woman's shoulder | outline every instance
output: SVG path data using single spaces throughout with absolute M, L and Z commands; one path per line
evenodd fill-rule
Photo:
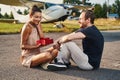
M 25 28 L 32 28 L 32 27 L 29 22 L 27 22 L 22 26 Z
M 23 26 L 27 26 L 25 27 L 30 26 L 29 23 L 30 22 L 26 22 Z
M 29 24 L 28 22 L 24 24 L 22 28 L 22 31 L 27 30 L 31 30 L 32 28 Z

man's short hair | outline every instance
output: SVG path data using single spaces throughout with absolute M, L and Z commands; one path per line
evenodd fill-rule
M 92 21 L 90 21 L 93 25 L 94 23 L 95 16 L 93 11 L 91 10 L 83 10 L 82 12 L 86 13 L 85 14 L 85 19 L 91 18 L 89 19 Z

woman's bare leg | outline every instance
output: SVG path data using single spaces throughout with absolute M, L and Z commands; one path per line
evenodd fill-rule
M 45 63 L 50 62 L 57 56 L 58 52 L 58 50 L 56 49 L 52 49 L 52 47 L 50 51 L 48 51 L 44 52 L 32 57 L 32 60 L 31 67 L 37 66 L 37 65 Z

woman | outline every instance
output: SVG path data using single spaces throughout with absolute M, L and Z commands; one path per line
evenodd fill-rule
M 52 47 L 48 49 L 44 52 L 40 52 L 40 50 L 41 44 L 36 44 L 36 41 L 40 39 L 40 38 L 44 38 L 44 36 L 41 25 L 40 20 L 41 22 L 42 14 L 39 8 L 35 5 L 31 8 L 30 14 L 29 12 L 30 19 L 23 27 L 21 33 L 21 41 L 20 46 L 22 50 L 21 57 L 21 62 L 23 66 L 30 67 L 34 67 L 39 65 L 43 65 L 44 68 L 44 65 L 42 64 L 46 64 L 49 63 L 57 56 L 58 52 L 58 50 Z

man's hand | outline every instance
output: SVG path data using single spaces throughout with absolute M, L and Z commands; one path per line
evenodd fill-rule
M 56 43 L 54 43 L 53 46 L 54 49 L 58 49 L 60 52 L 60 43 L 58 42 Z
M 67 42 L 68 38 L 67 39 L 68 36 L 67 35 L 62 37 L 57 41 L 61 44 L 62 43 L 63 43 Z

